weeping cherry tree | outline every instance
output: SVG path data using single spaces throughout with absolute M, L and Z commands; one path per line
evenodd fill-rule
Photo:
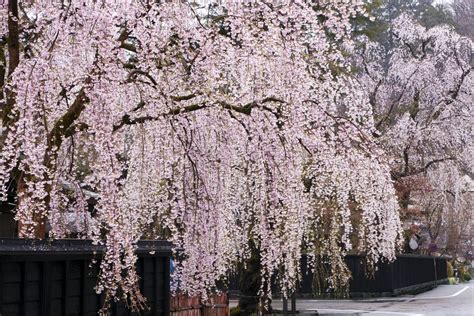
M 97 291 L 106 293 L 107 298 L 124 299 L 137 311 L 145 306 L 134 267 L 137 259 L 134 250 L 140 237 L 167 237 L 180 251 L 176 271 L 183 292 L 204 295 L 238 263 L 249 259 L 254 244 L 261 257 L 261 295 L 270 295 L 270 279 L 275 276 L 284 294 L 292 290 L 299 277 L 299 259 L 304 251 L 310 256 L 309 266 L 317 269 L 316 258 L 324 257 L 330 268 L 330 287 L 348 284 L 349 274 L 342 257 L 353 248 L 366 253 L 369 268 L 382 259 L 394 260 L 400 226 L 397 201 L 386 154 L 374 140 L 375 128 L 372 109 L 360 84 L 352 77 L 347 59 L 353 48 L 350 19 L 364 13 L 362 1 L 215 1 L 202 6 L 191 1 L 34 1 L 22 3 L 9 0 L 9 17 L 0 30 L 8 45 L 2 45 L 2 134 L 0 164 L 0 196 L 5 197 L 12 178 L 17 187 L 16 217 L 21 238 L 44 238 L 48 221 L 53 239 L 70 236 L 64 217 L 74 211 L 86 222 L 79 237 L 90 238 L 106 247 Z M 95 194 L 97 202 L 93 213 L 88 213 L 85 188 Z M 357 234 L 357 245 L 350 241 Z

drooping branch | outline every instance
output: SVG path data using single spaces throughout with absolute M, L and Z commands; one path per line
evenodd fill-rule
M 191 94 L 180 96 L 173 96 L 169 97 L 174 101 L 177 102 L 183 101 L 190 100 L 194 98 L 199 94 L 197 93 L 193 93 Z
M 429 162 L 423 167 L 418 169 L 416 169 L 412 172 L 414 175 L 423 173 L 427 171 L 432 165 L 442 162 L 455 160 L 455 158 L 453 157 L 445 157 L 447 158 L 436 159 Z
M 176 115 L 182 113 L 186 113 L 191 112 L 207 107 L 205 103 L 199 103 L 180 108 L 173 109 L 161 115 L 155 116 L 151 116 L 149 115 L 135 118 L 131 118 L 129 114 L 125 114 L 122 118 L 120 122 L 113 127 L 114 132 L 126 125 L 132 125 L 144 123 L 148 121 L 155 121 L 160 119 L 166 116 L 172 115 Z
M 371 108 L 375 111 L 377 103 L 376 101 L 377 97 L 377 94 L 380 87 L 382 86 L 383 80 L 378 80 L 377 84 L 376 84 L 374 89 L 369 95 L 369 104 L 373 107 Z
M 45 161 L 45 166 L 51 169 L 56 154 L 54 148 L 59 148 L 61 144 L 64 137 L 71 133 L 71 128 L 80 115 L 84 109 L 86 104 L 89 100 L 85 92 L 85 88 L 81 88 L 76 97 L 74 101 L 69 108 L 55 124 L 49 133 L 47 139 L 48 149 L 46 150 Z
M 453 157 L 449 157 L 431 160 L 422 167 L 410 170 L 408 167 L 408 155 L 404 153 L 405 161 L 405 167 L 403 172 L 392 172 L 392 177 L 394 180 L 398 180 L 405 177 L 417 175 L 427 172 L 430 167 L 434 165 L 442 162 L 455 160 L 455 158 Z
M 458 82 L 453 90 L 449 91 L 449 95 L 451 99 L 448 102 L 450 103 L 457 99 L 458 96 L 462 86 L 463 85 L 466 78 L 470 73 L 472 69 L 473 68 L 468 68 L 470 69 L 465 70 L 464 69 Z
M 261 104 L 272 102 L 285 103 L 285 101 L 275 97 L 268 97 L 261 100 L 251 102 L 244 105 L 234 105 L 225 101 L 207 102 L 203 101 L 203 102 L 181 107 L 174 108 L 160 115 L 154 116 L 148 115 L 135 118 L 131 118 L 129 114 L 125 114 L 122 118 L 120 122 L 113 127 L 114 132 L 126 125 L 142 124 L 148 121 L 155 121 L 163 118 L 163 117 L 176 115 L 193 112 L 203 109 L 208 108 L 213 105 L 218 105 L 225 109 L 235 112 L 247 115 L 251 114 L 253 108 L 259 107 L 265 110 L 271 110 L 265 107 L 260 107 Z M 170 97 L 173 101 L 180 101 L 189 100 L 195 97 L 195 93 L 190 95 Z
M 152 86 L 156 87 L 157 85 L 157 81 L 147 72 L 143 70 L 139 69 L 134 69 L 129 73 L 127 81 L 132 81 L 137 75 L 141 75 L 144 76 L 149 79 L 152 85 Z
M 130 32 L 125 26 L 122 30 L 122 31 L 119 36 L 118 41 L 120 42 L 120 46 L 119 47 L 121 48 L 129 51 L 135 53 L 137 52 L 137 49 L 135 45 L 129 42 L 128 41 L 130 34 Z
M 403 45 L 407 47 L 409 51 L 413 58 L 420 60 L 423 60 L 427 55 L 427 47 L 430 42 L 432 39 L 432 37 L 428 37 L 427 39 L 421 41 L 421 54 L 420 56 L 417 52 L 417 48 L 413 44 L 408 42 L 401 39 L 396 32 L 391 32 L 392 35 L 400 41 Z
M 79 122 L 81 123 L 74 124 L 69 127 L 70 128 L 65 129 L 64 133 L 64 137 L 67 138 L 72 136 L 78 131 L 83 131 L 87 130 L 89 126 L 85 123 L 83 122 Z
M 354 121 L 347 117 L 339 115 L 329 113 L 328 111 L 324 111 L 324 114 L 336 122 L 336 124 L 348 124 L 355 128 L 358 132 L 358 135 L 360 138 L 368 143 L 370 143 L 367 133 L 356 123 Z M 308 99 L 303 101 L 304 102 L 309 102 L 314 104 L 316 105 L 320 104 L 315 100 Z M 345 123 L 340 123 L 343 122 Z
M 378 130 L 382 125 L 382 124 L 388 120 L 394 111 L 395 107 L 401 100 L 405 92 L 408 87 L 409 83 L 411 83 L 411 80 L 416 73 L 417 73 L 418 69 L 416 69 L 416 70 L 412 72 L 408 79 L 406 81 L 396 99 L 391 102 L 389 109 L 385 115 L 375 124 L 375 126 Z

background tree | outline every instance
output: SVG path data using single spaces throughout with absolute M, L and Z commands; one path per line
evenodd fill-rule
M 403 14 L 391 23 L 390 31 L 395 41 L 395 46 L 387 51 L 383 45 L 370 41 L 362 42 L 358 63 L 360 71 L 360 79 L 368 89 L 374 112 L 378 138 L 388 151 L 393 154 L 392 176 L 396 183 L 403 214 L 408 224 L 417 218 L 420 224 L 427 219 L 419 216 L 425 214 L 437 218 L 431 227 L 438 232 L 431 232 L 440 240 L 447 237 L 439 237 L 439 231 L 452 232 L 453 239 L 468 228 L 457 225 L 471 222 L 467 215 L 471 210 L 462 200 L 470 196 L 452 192 L 465 185 L 466 178 L 472 181 L 473 169 L 472 160 L 473 140 L 472 67 L 472 43 L 469 39 L 458 35 L 450 25 L 440 25 L 430 28 L 423 27 L 411 15 Z M 420 196 L 412 196 L 413 191 L 424 192 L 428 187 L 434 195 L 435 205 Z M 456 253 L 453 246 L 446 246 L 453 255 Z
M 470 0 L 454 0 L 451 5 L 453 13 L 453 19 L 456 26 L 456 31 L 460 34 L 469 37 L 472 41 L 474 38 L 474 1 Z
M 373 0 L 371 1 L 365 1 L 365 6 L 369 16 L 364 16 L 360 15 L 353 19 L 353 23 L 355 31 L 354 35 L 365 35 L 371 40 L 376 42 L 384 46 L 388 53 L 396 46 L 396 40 L 393 35 L 389 30 L 394 20 L 398 18 L 401 14 L 409 14 L 419 23 L 423 26 L 429 28 L 437 25 L 444 24 L 454 25 L 454 22 L 450 6 L 430 0 Z

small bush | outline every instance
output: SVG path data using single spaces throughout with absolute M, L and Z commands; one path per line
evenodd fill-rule
M 240 316 L 240 307 L 238 306 L 234 307 L 233 306 L 230 310 L 230 316 Z
M 448 278 L 450 278 L 454 277 L 454 272 L 453 265 L 449 262 L 447 262 L 447 274 Z
M 465 277 L 467 273 L 467 270 L 465 266 L 464 265 L 460 265 L 456 268 L 458 269 L 458 274 L 459 280 L 461 283 L 466 281 Z
M 465 274 L 464 272 L 463 279 L 467 282 L 471 281 L 472 277 L 470 273 L 468 272 L 466 272 Z
M 454 277 L 450 277 L 449 276 L 448 281 L 450 285 L 454 285 L 457 284 L 456 279 Z

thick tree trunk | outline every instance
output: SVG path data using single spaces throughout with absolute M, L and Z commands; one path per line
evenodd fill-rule
M 9 14 L 8 21 L 8 36 L 7 40 L 8 54 L 8 70 L 6 74 L 7 78 L 11 76 L 18 65 L 20 60 L 20 49 L 19 34 L 18 11 L 18 0 L 10 0 L 8 3 L 8 10 Z M 10 125 L 10 121 L 14 118 L 11 118 L 10 114 L 15 102 L 15 94 L 11 91 L 6 90 L 2 92 L 2 99 L 4 94 L 6 97 L 6 103 L 1 110 L 1 117 L 3 126 L 6 127 Z M 6 80 L 4 70 L 3 69 L 4 76 L 2 79 L 2 88 L 3 90 Z
M 8 71 L 8 75 L 11 75 L 19 63 L 20 55 L 19 34 L 18 11 L 18 0 L 9 0 L 8 5 L 9 16 L 8 19 L 8 28 L 9 32 L 8 37 L 9 64 Z
M 6 56 L 5 52 L 6 42 L 0 42 L 0 113 L 3 113 L 3 110 L 6 106 L 5 97 L 4 86 L 5 88 L 6 74 L 7 74 L 6 69 Z M 3 122 L 3 114 L 0 114 L 0 118 Z M 0 147 L 1 149 L 1 145 L 0 143 Z
M 245 267 L 242 264 L 239 288 L 240 293 L 239 302 L 240 312 L 242 316 L 246 316 L 254 314 L 261 314 L 271 310 L 271 302 L 265 298 L 259 296 L 259 291 L 261 287 L 261 260 L 260 251 L 252 241 L 250 246 L 251 252 L 251 256 L 247 261 Z
M 6 42 L 8 54 L 5 56 L 4 44 L 2 44 L 0 56 L 0 61 L 4 64 L 8 60 L 8 70 L 3 64 L 0 70 L 0 102 L 1 106 L 0 111 L 1 124 L 7 129 L 13 119 L 10 115 L 12 109 L 15 103 L 15 94 L 4 87 L 7 81 L 7 80 L 13 73 L 19 63 L 20 57 L 19 27 L 18 20 L 18 0 L 10 0 L 8 3 L 8 35 Z M 7 136 L 2 133 L 1 138 L 3 139 Z
M 448 213 L 447 228 L 447 233 L 446 252 L 452 256 L 457 258 L 457 250 L 459 242 L 459 228 L 455 218 L 454 210 L 450 210 L 449 215 Z
M 1 123 L 4 130 L 0 137 L 0 151 L 3 146 L 4 140 L 6 139 L 9 128 L 15 122 L 16 118 L 11 116 L 11 112 L 16 102 L 16 96 L 14 92 L 5 88 L 8 78 L 12 76 L 20 61 L 20 34 L 19 21 L 18 0 L 8 0 L 8 36 L 6 40 L 8 54 L 5 57 L 5 52 L 3 47 L 1 47 L 0 59 L 5 62 L 8 58 L 8 70 L 4 66 L 0 71 L 1 78 L 0 79 L 1 88 L 0 99 L 1 103 L 0 114 Z M 19 173 L 15 169 L 12 174 L 12 178 L 16 184 L 16 195 L 21 197 L 21 193 L 25 191 L 25 183 L 22 175 L 13 175 Z M 33 220 L 38 221 L 38 225 L 33 228 L 35 237 L 38 238 L 45 238 L 45 225 L 43 220 L 37 215 Z M 18 232 L 25 228 L 22 223 L 18 223 Z M 19 206 L 22 201 L 18 197 L 16 205 Z

